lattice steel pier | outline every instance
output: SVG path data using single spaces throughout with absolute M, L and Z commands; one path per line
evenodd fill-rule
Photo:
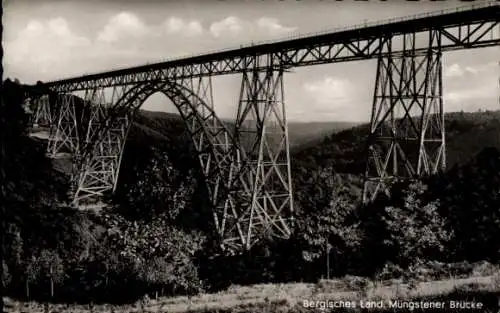
M 389 194 L 389 187 L 394 180 L 404 178 L 412 178 L 433 174 L 446 169 L 444 112 L 442 94 L 442 66 L 441 35 L 440 31 L 430 31 L 429 36 L 428 49 L 425 54 L 416 54 L 415 49 L 416 34 L 411 34 L 403 36 L 403 45 L 404 49 L 401 56 L 393 57 L 390 53 L 392 49 L 392 38 L 383 39 L 382 52 L 387 52 L 388 56 L 382 56 L 378 57 L 377 72 L 370 128 L 370 133 L 368 137 L 367 160 L 363 198 L 364 203 L 373 201 L 380 192 Z

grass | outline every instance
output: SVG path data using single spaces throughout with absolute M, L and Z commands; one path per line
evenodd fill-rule
M 474 299 L 500 294 L 500 270 L 492 275 L 463 278 L 452 277 L 443 280 L 407 283 L 393 280 L 389 281 L 372 281 L 364 278 L 348 276 L 340 279 L 328 280 L 322 280 L 317 283 L 264 284 L 249 286 L 233 286 L 222 292 L 211 294 L 202 294 L 191 297 L 182 296 L 178 297 L 152 300 L 143 309 L 139 301 L 132 305 L 117 306 L 103 305 L 94 306 L 92 310 L 87 306 L 79 305 L 51 305 L 51 312 L 73 312 L 77 313 L 92 312 L 122 312 L 175 312 L 180 313 L 195 312 L 199 313 L 206 312 L 317 312 L 310 308 L 305 309 L 302 304 L 304 300 L 313 301 L 353 301 L 357 303 L 361 300 L 382 301 L 387 304 L 389 300 L 440 299 L 449 299 L 460 300 L 473 297 Z M 25 303 L 19 303 L 6 298 L 6 312 L 43 312 L 43 305 L 35 302 Z M 350 308 L 350 312 L 362 312 Z

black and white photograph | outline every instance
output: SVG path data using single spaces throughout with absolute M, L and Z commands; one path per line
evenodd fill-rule
M 500 1 L 494 0 L 71 0 L 2 0 L 2 76 L 0 116 L 1 258 L 1 306 L 4 313 L 157 313 L 470 312 L 500 313 Z

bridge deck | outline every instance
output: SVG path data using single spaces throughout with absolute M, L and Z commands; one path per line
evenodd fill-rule
M 441 51 L 476 48 L 500 45 L 500 30 L 494 31 L 500 24 L 500 2 L 494 2 L 485 4 L 472 6 L 467 10 L 455 10 L 441 14 L 429 14 L 381 24 L 369 25 L 317 35 L 249 46 L 231 50 L 190 57 L 159 63 L 133 67 L 45 83 L 43 87 L 56 88 L 60 91 L 72 91 L 85 89 L 91 87 L 107 87 L 137 83 L 146 81 L 229 74 L 243 71 L 249 68 L 266 68 L 272 64 L 290 67 L 368 59 L 380 56 L 383 39 L 411 34 L 423 35 L 432 30 L 440 31 L 444 39 L 441 47 Z M 425 52 L 429 47 L 424 43 L 414 50 Z M 396 54 L 403 49 L 393 49 L 390 54 Z

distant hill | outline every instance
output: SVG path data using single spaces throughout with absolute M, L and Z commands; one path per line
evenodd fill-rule
M 446 114 L 446 142 L 448 168 L 458 164 L 464 164 L 481 152 L 484 148 L 493 147 L 500 149 L 500 111 L 486 111 L 482 112 L 466 113 L 461 112 Z
M 490 147 L 500 148 L 500 111 L 472 112 L 471 113 L 457 112 L 445 114 L 446 142 L 446 156 L 448 169 L 456 165 L 466 163 L 485 148 Z M 293 160 L 295 164 L 310 167 L 327 166 L 331 165 L 339 172 L 355 174 L 364 173 L 365 143 L 368 132 L 368 125 L 364 124 L 329 135 L 315 145 L 302 146 L 293 153 Z
M 334 121 L 330 122 L 288 122 L 288 129 L 291 148 L 294 148 L 313 145 L 324 138 L 324 137 L 343 130 L 348 129 L 359 124 L 354 122 L 337 122 Z M 169 129 L 168 123 L 173 126 L 176 123 L 180 123 L 180 115 L 173 113 L 146 111 L 141 110 L 139 115 L 134 120 L 135 124 L 147 127 L 163 133 Z M 233 120 L 224 119 L 223 120 L 231 130 L 234 126 Z M 177 127 L 182 127 L 182 123 L 176 126 L 176 131 L 180 131 L 183 129 Z
M 307 123 L 291 122 L 289 126 L 289 133 L 292 157 L 292 167 L 297 168 L 303 168 L 314 170 L 324 167 L 331 166 L 339 173 L 362 175 L 365 169 L 365 144 L 368 128 L 367 124 L 359 125 L 343 122 L 311 122 Z M 500 148 L 500 111 L 469 112 L 453 112 L 445 114 L 446 132 L 446 152 L 447 168 L 467 163 L 485 148 L 490 147 Z M 184 125 L 177 114 L 142 111 L 135 120 L 135 126 L 152 135 L 161 134 L 170 138 L 176 138 L 176 134 L 185 133 L 176 143 L 182 145 L 189 141 L 184 130 Z M 130 136 L 130 141 L 144 140 L 139 137 Z
M 325 137 L 333 133 L 337 133 L 343 130 L 351 128 L 360 124 L 353 122 L 336 122 L 334 121 L 330 122 L 288 122 L 288 129 L 291 148 L 296 148 L 315 145 Z

